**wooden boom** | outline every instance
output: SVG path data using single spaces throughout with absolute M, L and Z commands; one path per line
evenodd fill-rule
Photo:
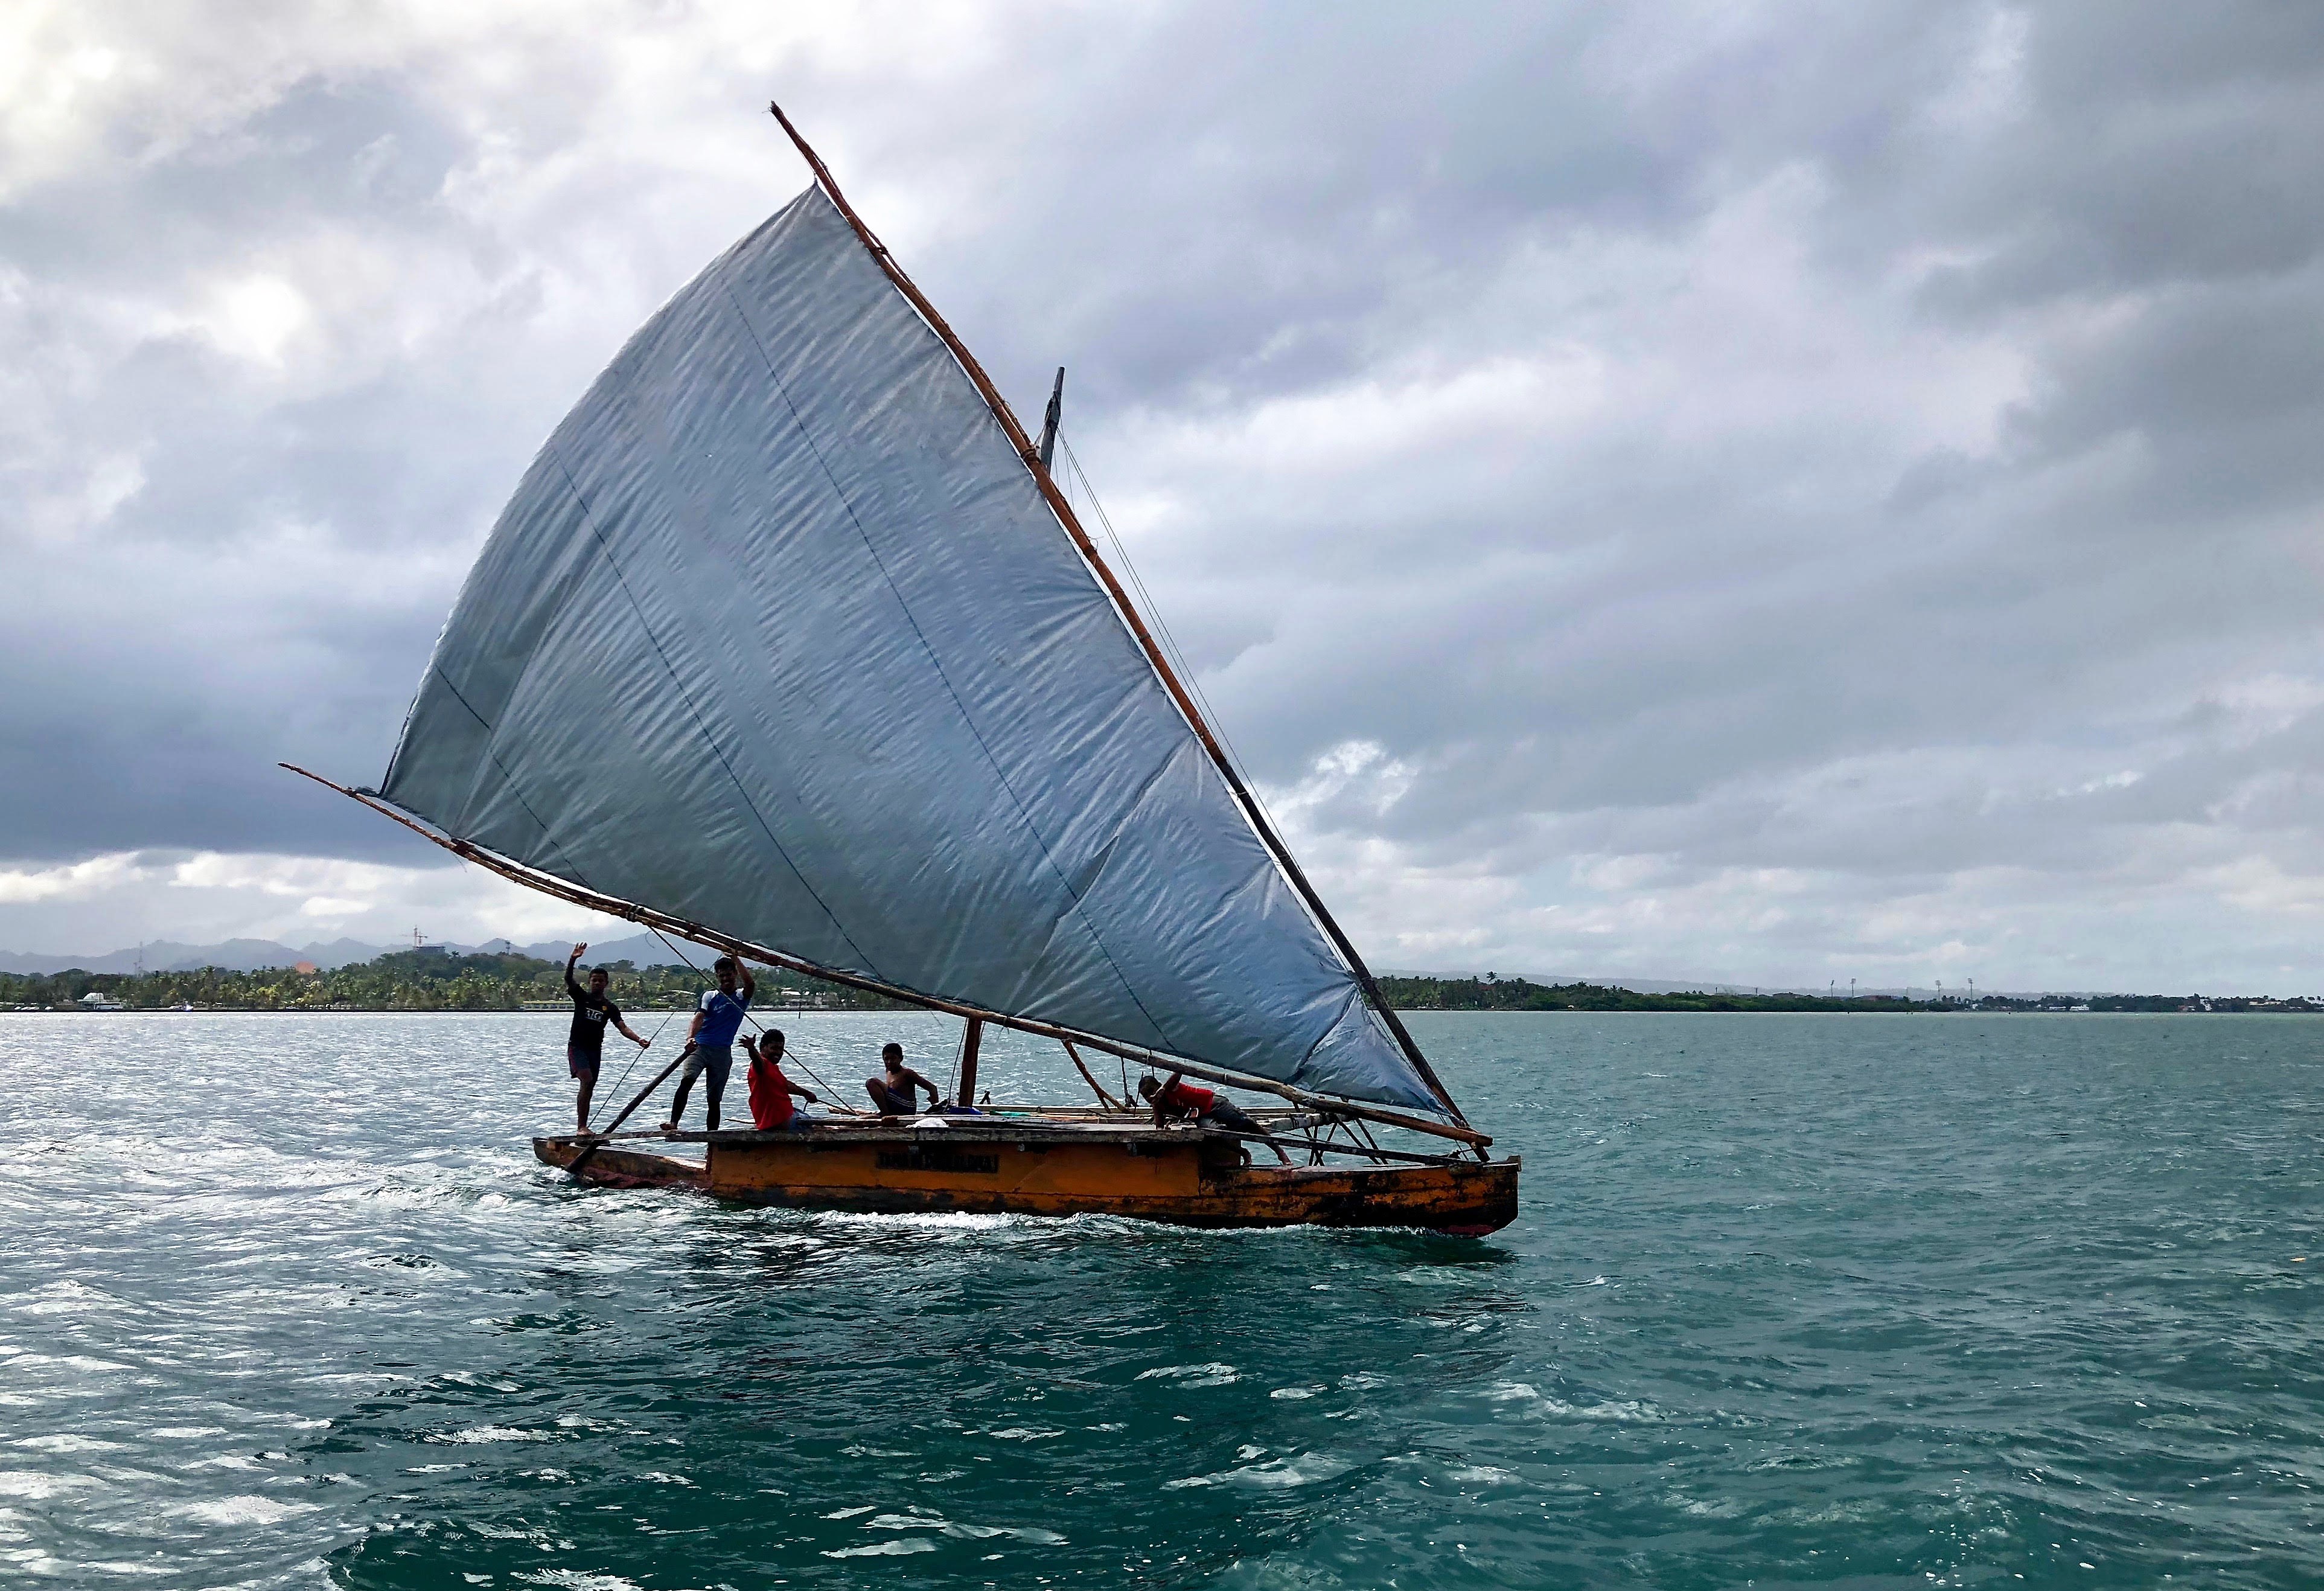
M 1466 1119 L 1377 985 L 1376 980 L 1244 783 L 1125 591 L 1080 523 L 1067 498 L 1054 480 L 1044 457 L 975 358 L 848 203 L 825 164 L 776 103 L 768 106 L 809 166 L 819 186 L 881 269 L 949 349 L 997 419 L 1071 540 L 1098 578 L 1185 718 L 1221 772 L 1245 817 L 1341 956 L 1414 1068 L 1453 1119 L 1465 1126 Z
M 1481 1159 L 1493 1139 L 1463 1124 L 1452 1125 L 1385 1108 L 1317 1095 L 1294 1086 L 1189 1060 L 1052 1022 L 996 1012 L 897 986 L 857 974 L 834 969 L 632 902 L 596 892 L 435 830 L 374 794 L 349 787 L 286 762 L 278 765 L 358 801 L 457 856 L 521 885 L 571 903 L 678 936 L 704 947 L 911 1004 L 1066 1042 L 1075 1042 L 1158 1070 L 1173 1071 L 1250 1090 L 1266 1092 L 1307 1108 L 1367 1120 L 1459 1142 L 1474 1149 Z

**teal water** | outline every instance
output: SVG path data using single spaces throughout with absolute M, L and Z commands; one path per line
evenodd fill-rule
M 0 1578 L 21 1585 L 671 1587 L 1098 1585 L 1262 1586 L 1969 1585 L 2311 1586 L 2320 1582 L 2319 1292 L 2324 1023 L 2270 1017 L 1416 1016 L 1413 1025 L 1472 1114 L 1527 1161 L 1520 1222 L 1489 1241 L 1334 1232 L 1205 1235 L 1103 1220 L 850 1217 L 730 1209 L 674 1196 L 576 1189 L 530 1160 L 524 1135 L 569 1118 L 557 1017 L 17 1015 L 0 1025 Z M 948 1049 L 935 1018 L 789 1018 L 794 1045 L 826 1078 L 862 1078 L 880 1038 Z M 1003 1089 L 1035 1057 L 1002 1042 L 984 1068 Z

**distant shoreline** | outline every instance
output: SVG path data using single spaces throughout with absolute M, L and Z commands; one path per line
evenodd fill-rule
M 312 966 L 241 971 L 205 968 L 140 974 L 0 974 L 0 1013 L 154 1012 L 323 1012 L 358 1013 L 567 1011 L 563 964 L 516 952 L 456 954 L 432 948 L 394 952 L 326 971 Z M 1714 988 L 1648 993 L 1587 982 L 1551 985 L 1488 976 L 1462 978 L 1389 976 L 1377 980 L 1384 1002 L 1399 1012 L 1911 1013 L 2324 1014 L 2324 1000 L 2144 994 L 1944 996 L 1925 1001 L 1885 994 L 1843 997 L 1787 993 L 1747 995 Z M 788 1012 L 918 1010 L 907 1003 L 767 968 L 759 976 L 761 1010 Z M 614 962 L 609 968 L 615 1002 L 641 1013 L 689 1010 L 709 979 L 696 969 Z
M 1603 1006 L 1481 1007 L 1392 1005 L 1400 1015 L 1473 1014 L 1509 1015 L 1766 1014 L 1968 1016 L 2161 1015 L 2201 1014 L 2285 1015 L 2324 1014 L 2324 1006 L 2216 999 L 2207 1007 L 2157 1009 L 2107 1006 L 1971 1005 L 1964 1003 L 1873 1005 L 1827 1001 L 1808 1007 L 1715 1004 L 1674 1004 L 1660 996 L 1643 996 L 1637 1004 Z M 282 1015 L 532 1015 L 557 1018 L 569 1014 L 569 1007 L 353 1005 L 79 1006 L 75 1004 L 0 1007 L 0 1015 L 57 1015 L 85 1016 L 256 1014 Z M 760 1015 L 796 1015 L 899 1013 L 945 1014 L 899 1002 L 878 1007 L 756 1003 L 752 1009 Z M 624 1009 L 641 1015 L 687 1011 L 688 1004 L 636 1004 Z
M 1795 994 L 1745 994 L 1702 990 L 1646 993 L 1583 982 L 1542 985 L 1523 978 L 1501 980 L 1489 975 L 1486 978 L 1382 977 L 1377 981 L 1389 1004 L 1400 1011 L 1689 1012 L 1819 1013 L 2094 1013 L 2147 1014 L 2244 1013 L 2324 1014 L 2324 1002 L 2251 997 L 2124 994 L 2013 996 L 1993 994 L 1917 1000 L 1882 994 L 1845 997 Z

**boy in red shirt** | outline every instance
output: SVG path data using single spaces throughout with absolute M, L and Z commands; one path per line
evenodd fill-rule
M 743 1035 L 740 1041 L 750 1057 L 747 1077 L 750 1108 L 756 1129 L 764 1132 L 799 1130 L 807 1127 L 809 1119 L 798 1114 L 791 1104 L 792 1095 L 812 1103 L 819 1097 L 811 1091 L 790 1084 L 779 1067 L 785 1049 L 785 1037 L 780 1030 L 769 1030 L 760 1041 Z
M 1156 1127 L 1176 1116 L 1188 1115 L 1200 1123 L 1238 1133 L 1265 1135 L 1265 1128 L 1230 1101 L 1221 1098 L 1215 1091 L 1186 1084 L 1180 1074 L 1173 1071 L 1167 1083 L 1158 1086 L 1151 1076 L 1140 1078 L 1138 1090 L 1151 1106 Z M 1291 1161 L 1279 1144 L 1269 1144 L 1280 1161 L 1287 1166 Z

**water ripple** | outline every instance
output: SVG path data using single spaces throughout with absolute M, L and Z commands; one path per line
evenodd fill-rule
M 1486 1016 L 1415 1019 L 1454 1088 L 1528 1164 L 1521 1223 L 1481 1244 L 1413 1234 L 1181 1232 L 1117 1220 L 798 1215 L 575 1187 L 530 1161 L 522 1135 L 568 1111 L 551 1017 L 0 1016 L 0 1569 L 13 1581 L 200 1587 L 537 1586 L 607 1591 L 791 1584 L 1373 1586 L 1803 1583 L 2303 1586 L 2314 1583 L 2324 1412 L 2310 1273 L 2324 1263 L 2317 1147 L 2324 1099 L 2309 1025 L 2290 1020 Z M 792 1046 L 825 1074 L 859 1075 L 885 1036 L 940 1055 L 950 1036 L 928 1018 L 803 1017 Z M 986 1072 L 1001 1089 L 1052 1063 L 1025 1044 L 987 1037 Z M 97 1042 L 106 1066 L 58 1066 Z

